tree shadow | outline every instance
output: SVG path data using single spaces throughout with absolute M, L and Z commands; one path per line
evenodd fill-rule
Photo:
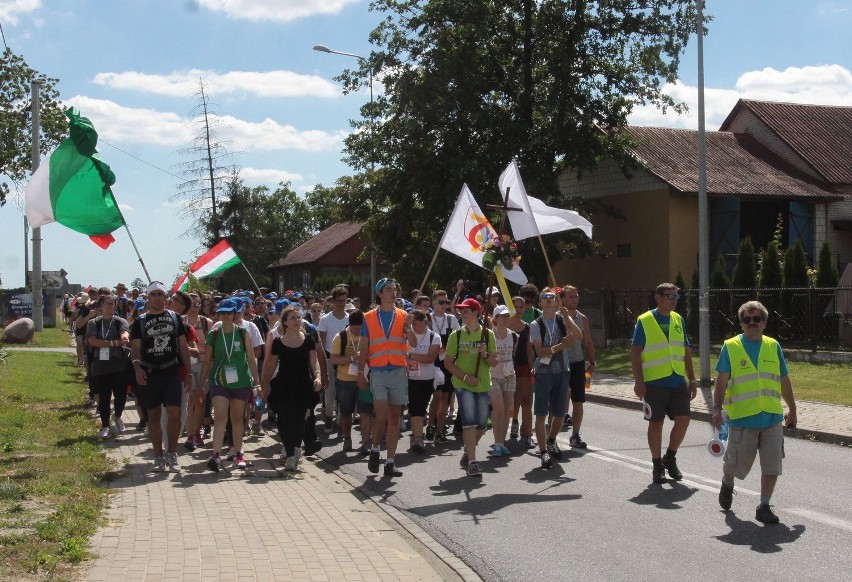
M 731 528 L 731 532 L 715 537 L 719 540 L 732 545 L 747 546 L 754 552 L 770 554 L 783 551 L 782 544 L 792 543 L 798 540 L 806 530 L 805 526 L 800 524 L 790 527 L 783 523 L 768 525 L 764 525 L 738 518 L 732 510 L 724 511 L 726 524 Z
M 666 482 L 672 486 L 670 488 L 664 487 L 665 484 L 659 484 L 651 483 L 638 495 L 630 499 L 631 502 L 641 505 L 653 505 L 660 509 L 682 509 L 683 507 L 680 503 L 685 501 L 693 496 L 699 490 L 696 488 L 688 487 L 678 482 L 669 480 L 671 481 Z

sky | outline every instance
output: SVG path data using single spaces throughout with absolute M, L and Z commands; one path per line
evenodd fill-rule
M 180 214 L 174 197 L 182 178 L 180 164 L 191 159 L 180 151 L 191 146 L 195 131 L 191 119 L 200 78 L 207 86 L 221 141 L 225 141 L 246 185 L 275 187 L 284 180 L 298 193 L 308 192 L 317 184 L 329 185 L 353 171 L 341 161 L 343 140 L 351 130 L 349 122 L 369 98 L 368 90 L 344 96 L 333 77 L 358 64 L 356 59 L 312 50 L 319 43 L 341 52 L 368 55 L 372 49 L 367 36 L 381 20 L 381 13 L 369 12 L 369 0 L 0 0 L 0 20 L 6 45 L 36 70 L 58 80 L 60 99 L 91 119 L 100 137 L 99 152 L 118 178 L 113 190 L 152 279 L 173 282 L 182 262 L 193 260 L 201 251 L 196 240 L 184 236 L 191 221 Z M 714 17 L 704 41 L 705 118 L 707 130 L 717 129 L 739 98 L 852 106 L 852 0 L 706 0 L 704 13 Z M 42 269 L 48 271 L 67 270 L 69 282 L 107 287 L 146 278 L 125 229 L 114 232 L 116 242 L 105 252 L 81 235 L 54 223 L 42 227 Z M 679 80 L 665 90 L 690 107 L 681 117 L 645 106 L 635 108 L 630 124 L 697 129 L 697 50 L 694 36 L 682 58 Z M 11 288 L 24 285 L 23 200 L 13 195 L 0 214 L 0 287 Z M 373 90 L 382 92 L 379 80 Z

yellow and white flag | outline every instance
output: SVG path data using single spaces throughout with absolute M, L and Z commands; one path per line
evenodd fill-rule
M 497 233 L 479 207 L 467 185 L 463 186 L 440 243 L 440 247 L 481 267 L 484 252 L 479 248 L 491 238 L 497 238 Z M 528 279 L 519 266 L 515 265 L 511 270 L 502 270 L 507 279 L 521 285 L 527 283 Z

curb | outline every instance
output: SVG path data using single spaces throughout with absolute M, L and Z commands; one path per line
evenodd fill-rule
M 338 466 L 324 458 L 317 464 L 322 464 L 332 469 L 334 474 L 348 485 L 362 494 L 375 506 L 431 552 L 436 559 L 444 563 L 447 567 L 455 572 L 464 582 L 484 582 L 481 577 L 463 561 L 438 542 L 429 534 L 401 511 L 389 504 L 376 501 L 377 494 L 349 475 L 344 473 Z
M 784 428 L 784 437 L 801 439 L 848 447 L 852 447 L 852 439 L 847 436 L 825 431 L 800 428 Z M 587 392 L 586 401 L 605 405 L 634 410 L 641 412 L 641 403 L 637 401 L 618 397 Z M 712 416 L 707 412 L 702 410 L 692 410 L 691 419 L 709 423 Z

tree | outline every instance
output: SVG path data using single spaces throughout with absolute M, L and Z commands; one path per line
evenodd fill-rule
M 754 247 L 750 237 L 751 236 L 747 236 L 741 240 L 732 279 L 732 287 L 738 289 L 752 289 L 756 287 L 756 282 L 757 276 L 754 255 Z
M 796 242 L 786 250 L 784 256 L 783 279 L 783 288 L 806 287 L 810 287 L 810 282 L 807 272 L 807 258 L 802 244 L 800 240 L 796 240 Z
M 186 181 L 178 185 L 178 190 L 170 199 L 182 202 L 182 213 L 193 218 L 193 223 L 185 235 L 216 241 L 220 238 L 221 219 L 219 215 L 219 208 L 226 184 L 238 170 L 232 163 L 232 153 L 228 150 L 226 142 L 218 141 L 217 132 L 221 125 L 219 119 L 213 113 L 204 82 L 199 79 L 199 90 L 196 95 L 197 101 L 190 115 L 190 122 L 196 129 L 193 145 L 178 152 L 191 159 L 180 164 L 183 174 L 187 177 Z
M 717 337 L 727 337 L 730 332 L 731 326 L 728 322 L 729 318 L 727 314 L 731 313 L 731 303 L 730 280 L 726 274 L 726 261 L 724 255 L 719 255 L 710 276 L 709 285 L 711 290 L 710 314 L 711 334 L 714 329 L 718 333 Z
M 45 156 L 67 135 L 68 123 L 61 104 L 57 101 L 59 93 L 55 86 L 58 80 L 44 75 L 30 68 L 23 58 L 6 48 L 0 64 L 0 175 L 14 182 L 20 182 L 27 178 L 32 168 L 31 155 L 32 130 L 31 107 L 31 84 L 36 81 L 39 85 L 40 145 L 40 153 Z M 0 181 L 0 206 L 4 206 L 10 185 Z
M 816 287 L 826 288 L 837 287 L 839 280 L 838 271 L 833 259 L 830 244 L 826 240 L 820 248 L 818 260 L 818 270 Z
M 419 279 L 426 269 L 463 183 L 467 183 L 482 206 L 500 201 L 496 179 L 512 158 L 517 156 L 528 192 L 549 204 L 573 208 L 592 218 L 605 209 L 594 202 L 565 198 L 559 191 L 558 178 L 563 170 L 584 171 L 606 156 L 625 161 L 627 139 L 621 130 L 636 102 L 680 109 L 662 90 L 663 83 L 676 80 L 680 54 L 695 24 L 693 2 L 653 0 L 640 4 L 626 0 L 602 2 L 539 0 L 472 2 L 465 0 L 373 0 L 371 9 L 385 13 L 385 19 L 369 36 L 377 48 L 360 68 L 340 76 L 346 91 L 359 90 L 371 72 L 381 71 L 385 92 L 362 110 L 363 120 L 352 122 L 356 130 L 346 140 L 347 161 L 366 174 L 370 187 L 355 193 L 356 218 L 367 221 L 367 233 L 376 245 L 379 256 L 399 276 Z M 585 236 L 576 232 L 547 237 L 552 260 L 596 251 Z M 532 276 L 546 271 L 537 241 L 521 241 L 525 270 Z M 457 277 L 461 261 L 448 257 L 435 266 L 436 279 L 447 281 Z

